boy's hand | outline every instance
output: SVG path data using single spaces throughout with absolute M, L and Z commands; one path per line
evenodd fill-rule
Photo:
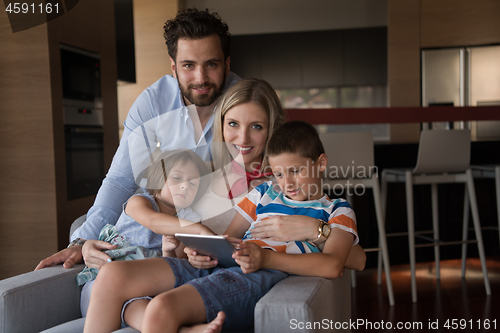
M 263 249 L 259 246 L 254 243 L 250 242 L 244 242 L 239 245 L 239 250 L 232 256 L 240 266 L 242 270 L 245 274 L 254 272 L 264 267 L 267 261 L 269 252 L 265 249 Z
M 196 251 L 185 246 L 184 251 L 188 258 L 189 263 L 195 268 L 200 269 L 206 269 L 216 267 L 218 263 L 217 260 L 213 260 L 208 256 L 206 256 L 198 255 Z
M 167 235 L 163 235 L 162 238 L 162 248 L 163 256 L 165 257 L 172 256 L 172 251 L 174 251 L 180 245 L 180 241 L 174 236 Z

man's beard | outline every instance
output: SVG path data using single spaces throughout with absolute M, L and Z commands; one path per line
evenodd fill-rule
M 188 101 L 196 106 L 204 107 L 210 105 L 221 95 L 223 90 L 225 86 L 226 76 L 225 70 L 223 76 L 223 81 L 219 87 L 212 83 L 205 83 L 200 85 L 196 85 L 192 84 L 186 87 L 182 85 L 178 79 L 178 84 L 182 94 Z M 196 95 L 193 93 L 193 89 L 202 87 L 212 87 L 210 93 L 202 95 Z M 179 77 L 177 71 L 176 72 L 176 76 Z

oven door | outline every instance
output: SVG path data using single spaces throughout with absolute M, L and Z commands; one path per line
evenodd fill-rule
M 65 132 L 66 167 L 67 179 L 67 199 L 72 200 L 96 194 L 105 176 L 104 165 L 103 142 L 103 128 L 99 126 L 83 126 L 65 125 Z

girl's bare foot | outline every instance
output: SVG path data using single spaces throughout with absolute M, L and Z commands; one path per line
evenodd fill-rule
M 222 326 L 225 320 L 225 313 L 221 311 L 217 314 L 217 317 L 210 323 L 208 323 L 206 329 L 202 332 L 205 333 L 220 333 L 222 329 Z
M 225 320 L 225 316 L 224 312 L 220 311 L 215 319 L 211 322 L 206 324 L 193 326 L 191 327 L 183 327 L 180 332 L 185 333 L 220 333 L 222 329 L 222 326 Z

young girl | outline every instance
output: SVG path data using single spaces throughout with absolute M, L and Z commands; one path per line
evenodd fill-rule
M 197 201 L 204 192 L 209 183 L 208 179 L 210 170 L 200 157 L 190 150 L 177 150 L 165 153 L 148 167 L 145 172 L 143 178 L 147 178 L 146 193 L 134 195 L 128 200 L 116 225 L 117 230 L 130 244 L 139 245 L 153 249 L 161 256 L 162 236 L 150 229 L 155 229 L 155 225 L 161 224 L 162 214 L 179 217 L 181 222 L 185 220 L 198 223 L 202 218 L 189 207 Z M 182 227 L 186 226 L 189 222 L 184 221 Z M 196 229 L 196 234 L 202 231 Z
M 162 235 L 150 230 L 162 227 L 162 220 L 166 215 L 178 217 L 181 223 L 178 231 L 184 232 L 212 234 L 210 230 L 198 224 L 190 225 L 191 223 L 200 222 L 201 217 L 189 207 L 204 193 L 209 181 L 209 169 L 203 160 L 191 150 L 177 150 L 161 154 L 146 170 L 142 178 L 147 179 L 145 193 L 137 194 L 131 197 L 124 205 L 123 211 L 115 226 L 107 225 L 102 229 L 99 239 L 117 246 L 113 249 L 104 252 L 114 260 L 129 260 L 163 256 L 184 256 L 183 248 L 175 238 L 170 236 L 163 236 L 163 254 L 162 250 Z M 92 287 L 92 282 L 98 274 L 98 269 L 86 267 L 76 278 L 79 285 L 86 284 L 82 290 L 81 303 L 82 316 L 85 316 Z

